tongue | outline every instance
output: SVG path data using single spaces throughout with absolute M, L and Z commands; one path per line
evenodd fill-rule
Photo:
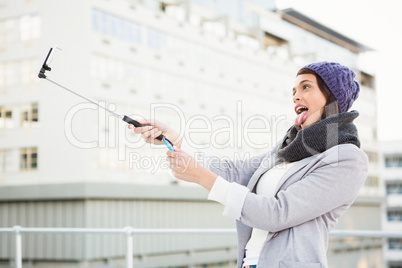
M 300 126 L 306 121 L 307 117 L 307 115 L 308 111 L 306 110 L 304 111 L 298 115 L 297 116 L 295 119 L 295 125 Z

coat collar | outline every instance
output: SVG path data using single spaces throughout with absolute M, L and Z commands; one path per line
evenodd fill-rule
M 250 180 L 247 186 L 251 192 L 254 188 L 261 176 L 270 169 L 276 165 L 279 161 L 279 160 L 276 156 L 276 154 L 272 154 L 265 157 L 262 161 L 259 167 L 253 175 Z
M 254 189 L 259 180 L 262 176 L 264 174 L 276 165 L 280 163 L 280 161 L 277 156 L 275 152 L 274 154 L 268 156 L 264 158 L 259 167 L 253 175 L 250 180 L 247 186 L 252 193 Z M 286 181 L 290 177 L 295 173 L 304 167 L 310 162 L 312 157 L 315 157 L 313 156 L 302 159 L 302 160 L 294 162 L 294 164 L 287 170 L 278 183 L 278 184 L 275 191 L 276 193 Z
M 276 193 L 280 190 L 284 183 L 294 174 L 303 168 L 309 163 L 311 162 L 311 158 L 314 157 L 313 155 L 312 157 L 308 157 L 298 161 L 294 162 L 294 163 L 285 173 L 279 181 L 276 187 L 275 192 Z M 297 178 L 297 180 L 300 180 L 302 178 Z

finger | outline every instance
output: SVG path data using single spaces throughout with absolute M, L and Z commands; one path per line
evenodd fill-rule
M 154 139 L 152 137 L 152 135 L 156 134 L 154 133 L 160 131 L 156 128 L 154 128 L 149 130 L 148 130 L 142 133 L 142 137 L 146 140 L 150 140 Z
M 188 163 L 183 160 L 184 161 L 179 161 L 181 162 L 177 165 L 181 172 L 182 173 L 186 172 L 188 168 Z
M 149 125 L 154 126 L 155 124 L 154 120 L 141 118 L 142 119 L 138 119 L 137 121 L 142 124 L 145 125 Z
M 156 139 L 156 137 L 160 136 L 162 133 L 162 131 L 158 130 L 159 131 L 154 131 L 154 133 L 150 135 L 151 140 L 152 139 Z
M 144 141 L 147 143 L 152 143 L 153 141 L 153 139 L 152 139 L 148 137 L 149 138 L 144 138 Z
M 142 127 L 135 127 L 134 129 L 134 133 L 139 134 L 141 134 L 148 131 L 153 129 L 155 127 L 151 126 L 146 126 Z
M 175 151 L 171 151 L 169 149 L 166 153 L 167 156 L 173 158 L 175 157 Z
M 187 153 L 182 150 L 174 146 L 175 151 L 169 151 L 171 150 L 167 151 L 166 155 L 167 154 L 169 156 L 174 156 L 172 155 L 176 156 L 180 155 L 183 156 L 188 155 Z M 177 148 L 177 150 L 175 149 Z
M 169 163 L 173 163 L 174 162 L 174 158 L 172 157 L 167 157 L 166 159 Z
M 180 159 L 174 157 L 171 157 L 167 158 L 167 161 L 170 163 L 175 165 L 176 166 L 179 164 L 180 160 Z

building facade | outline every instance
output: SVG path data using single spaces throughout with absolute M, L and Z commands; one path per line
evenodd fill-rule
M 247 157 L 263 152 L 274 146 L 293 122 L 291 91 L 295 74 L 304 64 L 318 60 L 338 61 L 354 69 L 361 84 L 360 98 L 353 107 L 361 112 L 357 122 L 362 145 L 370 160 L 369 176 L 355 203 L 339 222 L 337 229 L 381 229 L 381 208 L 383 197 L 379 180 L 375 88 L 375 78 L 358 65 L 358 56 L 368 48 L 292 10 L 276 11 L 274 1 L 238 1 L 233 5 L 227 1 L 88 1 L 2 0 L 0 6 L 0 227 L 19 225 L 30 227 L 122 227 L 129 225 L 146 228 L 232 228 L 234 223 L 220 216 L 220 205 L 205 201 L 207 192 L 192 185 L 176 181 L 169 172 L 164 157 L 166 148 L 144 144 L 140 137 L 132 134 L 118 118 L 37 76 L 42 63 L 50 47 L 56 44 L 63 50 L 57 49 L 50 66 L 49 78 L 99 102 L 110 109 L 135 118 L 154 118 L 170 124 L 183 134 L 187 142 L 203 151 L 232 159 Z M 158 238 L 145 236 L 136 245 L 135 259 L 137 267 L 212 267 L 233 265 L 236 253 L 235 237 L 192 237 L 181 240 L 172 238 L 158 244 Z M 119 267 L 124 251 L 113 239 L 101 236 L 72 238 L 64 237 L 50 238 L 44 235 L 37 238 L 28 235 L 24 242 L 24 260 L 27 265 L 42 267 L 61 262 L 72 267 Z M 330 267 L 379 267 L 383 264 L 381 239 L 331 239 L 329 254 Z M 12 238 L 3 236 L 1 240 L 0 264 L 7 268 L 13 255 Z
M 381 172 L 383 184 L 386 192 L 386 205 L 384 206 L 383 221 L 384 230 L 391 231 L 398 231 L 402 230 L 402 141 L 385 141 L 381 143 L 381 164 L 382 170 Z M 395 268 L 402 267 L 402 239 L 390 238 L 387 241 L 384 247 L 384 253 L 388 268 Z

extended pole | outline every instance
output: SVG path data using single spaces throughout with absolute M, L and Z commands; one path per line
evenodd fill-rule
M 64 86 L 48 78 L 46 74 L 46 71 L 51 71 L 51 69 L 48 63 L 52 57 L 53 49 L 51 47 L 46 57 L 38 74 L 38 78 L 45 79 L 54 84 L 88 101 L 89 102 L 94 104 L 119 118 L 120 119 L 126 122 L 126 123 L 134 125 L 136 127 L 143 127 L 144 125 L 133 119 L 125 115 L 122 115 L 105 107 L 101 105 L 97 102 L 85 96 L 80 94 L 75 91 Z M 169 140 L 162 134 L 155 138 L 157 139 L 164 142 L 168 149 L 175 152 L 173 143 Z M 57 46 L 54 47 L 57 48 Z

